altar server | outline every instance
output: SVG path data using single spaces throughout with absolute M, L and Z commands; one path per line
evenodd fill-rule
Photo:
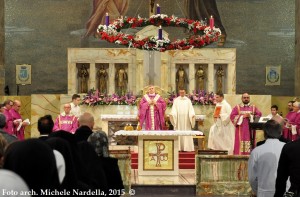
M 230 115 L 232 110 L 231 106 L 228 103 L 224 98 L 224 94 L 221 92 L 217 92 L 215 98 L 217 102 L 215 109 L 214 118 L 215 122 L 210 129 L 208 141 L 208 148 L 215 150 L 227 150 L 229 155 L 233 155 L 234 141 L 234 134 L 235 130 L 233 125 L 230 119 Z
M 180 96 L 175 99 L 174 100 L 172 108 L 170 115 L 170 120 L 175 130 L 192 130 L 195 124 L 195 112 L 190 99 L 185 96 L 185 91 L 186 90 L 182 89 L 178 91 Z M 194 147 L 193 138 L 192 136 L 180 136 L 179 139 L 179 151 L 194 151 Z

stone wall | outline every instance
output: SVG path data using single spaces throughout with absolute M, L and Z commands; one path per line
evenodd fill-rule
M 11 95 L 17 94 L 17 88 L 15 82 L 15 64 L 32 64 L 32 85 L 20 86 L 19 94 L 26 95 L 39 93 L 48 94 L 62 94 L 67 93 L 67 48 L 90 47 L 118 47 L 113 44 L 109 44 L 91 37 L 83 39 L 85 31 L 85 24 L 88 19 L 92 9 L 92 1 L 78 0 L 67 1 L 63 0 L 4 0 L 5 11 L 4 15 L 5 21 L 5 83 L 9 86 Z M 258 1 L 248 0 L 217 0 L 218 8 L 228 35 L 225 47 L 237 49 L 237 93 L 248 92 L 252 94 L 267 94 L 289 96 L 294 94 L 295 36 L 295 0 L 284 1 L 280 0 L 262 0 Z M 282 78 L 280 86 L 265 86 L 265 65 L 282 65 Z M 184 0 L 176 1 L 160 1 L 162 13 L 170 15 L 174 14 L 182 18 L 186 15 L 183 9 Z M 131 0 L 127 15 L 137 17 L 138 13 L 141 17 L 148 17 L 147 1 Z M 177 37 L 181 38 L 187 35 L 181 29 L 167 28 L 165 30 L 170 33 L 171 39 Z M 214 43 L 211 47 L 218 47 Z

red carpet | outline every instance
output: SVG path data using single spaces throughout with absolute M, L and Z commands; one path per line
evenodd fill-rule
M 195 169 L 195 152 L 179 152 L 179 169 Z M 131 153 L 131 165 L 132 169 L 137 169 L 138 167 L 138 154 L 136 153 Z

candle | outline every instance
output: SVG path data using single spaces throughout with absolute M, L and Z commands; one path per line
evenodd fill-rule
M 160 14 L 161 12 L 160 11 L 160 7 L 158 3 L 157 5 L 156 14 Z
M 109 26 L 109 16 L 107 12 L 106 14 L 105 21 L 105 25 L 108 26 Z
M 159 26 L 158 33 L 158 40 L 162 40 L 162 30 L 161 26 Z
M 214 24 L 214 19 L 212 15 L 210 18 L 210 29 L 213 30 Z

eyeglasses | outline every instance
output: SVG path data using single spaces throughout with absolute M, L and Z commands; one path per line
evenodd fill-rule
M 251 97 L 243 97 L 244 99 L 248 98 L 249 99 Z

